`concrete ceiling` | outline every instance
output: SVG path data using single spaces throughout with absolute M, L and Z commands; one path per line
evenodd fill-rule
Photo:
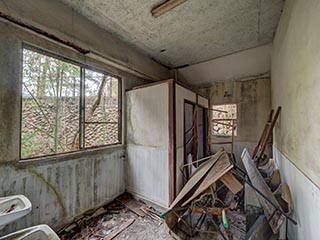
M 61 0 L 77 11 L 103 28 L 161 63 L 170 67 L 176 67 L 188 64 L 193 64 L 226 55 L 272 42 L 284 3 L 284 0 L 189 0 L 163 15 L 157 18 L 153 17 L 150 12 L 152 8 L 165 1 L 161 0 Z

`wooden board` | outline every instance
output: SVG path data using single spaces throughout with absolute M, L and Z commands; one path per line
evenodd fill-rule
M 194 213 L 199 213 L 201 214 L 206 213 L 216 216 L 221 216 L 222 214 L 222 212 L 223 208 L 219 208 L 213 207 L 215 208 L 209 208 L 205 209 L 198 207 L 194 207 L 190 210 Z
M 252 184 L 277 207 L 281 208 L 279 204 L 261 175 L 247 150 L 248 149 L 244 149 L 241 156 L 242 160 Z M 285 217 L 278 211 L 275 212 L 276 209 L 266 200 L 259 194 L 256 194 L 259 201 L 264 211 L 266 217 L 269 221 L 269 223 L 274 234 L 278 233 L 281 226 L 285 221 Z
M 227 172 L 233 168 L 233 165 L 232 165 L 226 152 L 224 152 L 218 160 L 210 170 L 199 186 L 190 198 L 181 205 L 185 206 L 197 197 L 206 190 L 215 182 L 222 176 Z
M 121 198 L 121 197 L 117 200 L 120 202 L 124 205 L 131 211 L 141 217 L 144 217 L 145 215 L 145 214 L 140 208 L 144 205 L 137 201 L 138 200 L 127 198 Z
M 131 219 L 127 221 L 120 226 L 118 230 L 111 232 L 109 236 L 108 234 L 104 239 L 106 240 L 110 240 L 114 238 L 128 227 L 135 221 L 135 219 Z
M 184 198 L 197 184 L 207 173 L 217 161 L 223 154 L 223 153 L 226 154 L 224 150 L 220 150 L 214 155 L 206 162 L 200 166 L 182 189 L 172 204 L 171 203 L 170 209 L 172 209 L 177 206 L 179 202 L 181 202 Z
M 233 172 L 229 171 L 227 173 L 222 176 L 219 180 L 223 182 L 222 183 L 234 194 L 237 194 L 239 192 L 243 189 L 243 186 L 232 173 Z

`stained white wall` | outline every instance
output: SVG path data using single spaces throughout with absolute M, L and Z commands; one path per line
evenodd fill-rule
M 187 67 L 178 70 L 180 80 L 183 80 L 189 84 L 195 86 L 209 86 L 215 82 L 231 81 L 267 73 L 270 71 L 271 44 L 267 44 L 259 47 L 246 50 L 197 64 L 191 65 Z
M 282 112 L 274 133 L 274 146 L 276 159 L 279 163 L 281 172 L 291 188 L 295 207 L 295 212 L 298 222 L 297 226 L 290 225 L 289 239 L 319 239 L 320 233 L 320 189 L 320 120 L 320 80 L 320 30 L 319 26 L 320 18 L 320 2 L 316 0 L 305 1 L 301 0 L 286 1 L 273 46 L 272 61 L 272 106 L 282 105 Z
M 169 206 L 169 85 L 168 82 L 160 84 L 129 91 L 126 93 L 127 107 L 127 160 L 126 164 L 127 180 L 127 190 L 139 196 L 164 207 Z

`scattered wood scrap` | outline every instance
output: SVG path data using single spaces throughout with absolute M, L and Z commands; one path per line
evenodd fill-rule
M 254 150 L 252 158 L 256 163 L 257 168 L 259 166 L 262 160 L 263 162 L 265 155 L 264 153 L 269 140 L 271 139 L 271 134 L 272 136 L 273 129 L 279 116 L 281 111 L 281 107 L 279 106 L 274 117 L 273 118 L 273 114 L 274 110 L 271 110 L 269 117 L 262 134 L 258 143 Z
M 136 219 L 130 219 L 128 220 L 119 227 L 116 231 L 112 231 L 111 234 L 105 237 L 104 240 L 111 240 L 121 233 L 123 231 L 132 224 L 135 220 Z
M 139 201 L 136 202 L 141 206 L 140 210 L 146 214 L 144 218 L 137 216 L 137 214 L 129 209 L 118 200 L 127 199 L 126 202 L 134 198 L 129 194 L 123 194 L 123 195 L 102 207 L 90 210 L 81 216 L 77 217 L 73 222 L 62 229 L 59 233 L 61 240 L 87 240 L 132 239 L 141 239 L 145 236 L 150 236 L 150 239 L 171 239 L 165 227 L 159 217 L 159 213 L 151 207 L 150 207 Z
M 118 199 L 116 200 L 118 201 L 128 208 L 128 209 L 136 214 L 141 217 L 144 217 L 145 215 L 145 214 L 140 208 L 144 205 L 135 199 L 126 197 L 125 194 Z
M 237 194 L 239 192 L 243 189 L 243 186 L 232 173 L 230 170 L 229 172 L 225 173 L 219 180 L 223 182 L 224 186 L 225 184 L 233 194 Z
M 160 222 L 158 223 L 162 223 L 162 221 L 161 221 L 159 213 L 158 213 L 155 211 L 145 206 L 142 206 L 140 209 L 147 215 L 153 219 L 154 220 Z
M 225 239 L 229 239 L 228 236 L 232 229 L 226 229 L 223 232 L 219 227 L 222 222 L 223 213 L 229 212 L 229 210 L 237 208 L 240 197 L 240 193 L 243 188 L 242 183 L 235 177 L 231 171 L 234 167 L 226 151 L 222 149 L 197 168 L 194 173 L 183 188 L 174 201 L 169 210 L 161 215 L 165 220 L 166 226 L 173 232 L 179 235 L 181 239 L 189 238 L 193 238 L 194 234 L 199 233 L 204 233 L 214 234 L 218 232 Z M 244 235 L 245 227 L 240 229 L 233 223 L 232 235 L 233 239 L 242 239 L 235 236 Z M 237 234 L 237 231 L 241 231 L 241 235 Z M 225 228 L 228 224 L 224 224 Z M 226 215 L 223 219 L 226 220 Z
M 194 213 L 206 213 L 216 216 L 221 216 L 222 214 L 222 212 L 223 208 L 216 208 L 218 207 L 209 208 L 205 209 L 200 207 L 192 207 L 191 210 Z

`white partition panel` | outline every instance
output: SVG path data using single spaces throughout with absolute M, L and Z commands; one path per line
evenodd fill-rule
M 165 207 L 169 206 L 169 84 L 166 82 L 159 84 L 141 88 L 127 92 L 127 166 L 127 190 L 157 204 Z

